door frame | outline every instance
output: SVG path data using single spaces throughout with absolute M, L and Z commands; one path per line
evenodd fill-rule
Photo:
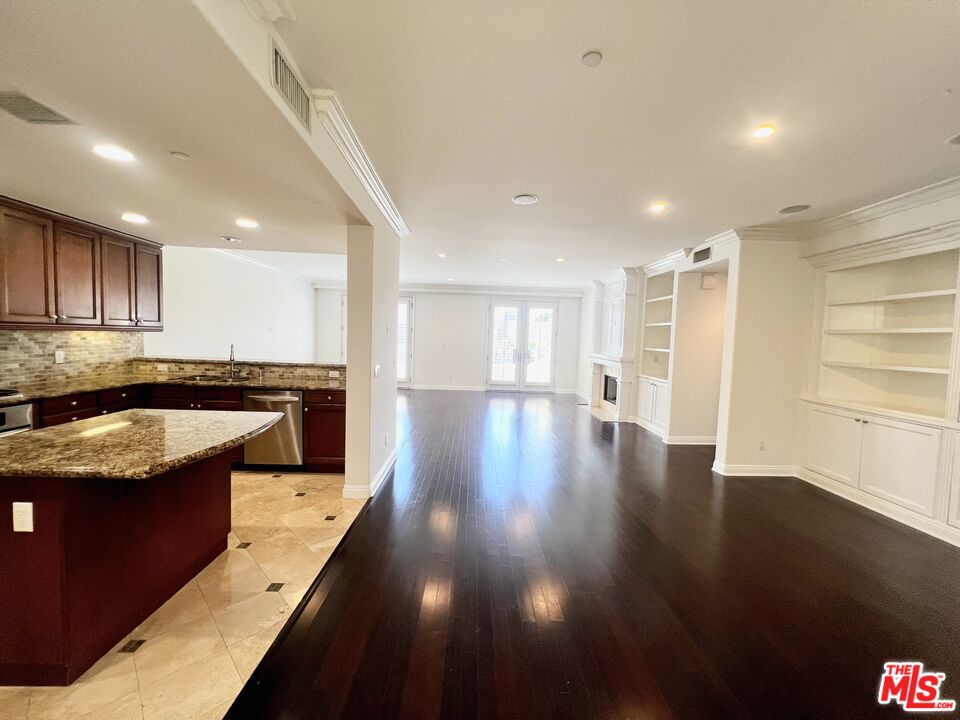
M 516 392 L 555 392 L 556 385 L 559 326 L 559 303 L 554 300 L 543 300 L 534 298 L 488 297 L 488 307 L 486 315 L 484 367 L 485 384 L 486 390 L 498 390 Z M 527 313 L 530 307 L 550 307 L 553 311 L 553 330 L 550 375 L 550 384 L 529 384 L 524 381 L 525 370 L 524 353 L 518 351 L 517 375 L 514 383 L 495 382 L 491 380 L 491 367 L 493 316 L 494 306 L 518 306 L 518 348 L 525 347 L 528 335 Z

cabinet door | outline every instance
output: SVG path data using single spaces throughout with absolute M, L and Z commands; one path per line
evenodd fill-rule
M 641 379 L 640 384 L 638 411 L 638 417 L 643 420 L 647 421 L 651 421 L 653 417 L 655 400 L 656 384 L 649 381 Z
M 141 327 L 162 327 L 162 255 L 160 249 L 152 246 L 137 244 L 136 249 L 135 275 L 136 279 L 136 311 L 137 325 Z
M 54 284 L 53 235 L 53 222 L 39 216 L 0 206 L 0 322 L 24 324 L 55 324 L 56 318 Z
M 54 223 L 54 256 L 57 324 L 78 325 L 101 325 L 101 291 L 100 238 L 99 234 L 77 227 L 60 223 Z
M 860 418 L 852 414 L 814 406 L 808 406 L 807 421 L 803 463 L 806 468 L 832 479 L 852 487 L 857 487 L 860 473 L 862 426 Z
M 860 487 L 867 492 L 909 509 L 932 517 L 936 492 L 941 430 L 935 428 L 866 416 L 863 421 L 863 433 Z
M 304 408 L 304 463 L 309 464 L 343 464 L 345 457 L 345 427 L 346 409 L 345 405 L 332 405 L 310 404 Z
M 135 244 L 130 241 L 105 235 L 101 239 L 103 324 L 109 326 L 136 326 L 135 261 Z
M 652 423 L 658 427 L 665 428 L 669 411 L 669 404 L 670 388 L 666 385 L 656 384 L 655 386 Z

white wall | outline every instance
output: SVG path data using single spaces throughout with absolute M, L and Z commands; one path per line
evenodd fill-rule
M 799 241 L 771 241 L 742 239 L 729 267 L 724 347 L 723 371 L 717 441 L 716 470 L 733 474 L 792 474 L 796 461 L 797 412 L 810 336 L 813 277 L 812 267 L 799 256 Z
M 595 288 L 592 284 L 585 290 L 583 298 L 581 299 L 579 345 L 576 391 L 579 396 L 589 402 L 591 398 L 592 384 L 593 360 L 591 356 L 594 352 L 595 324 Z
M 164 251 L 164 330 L 160 333 L 144 333 L 145 356 L 227 359 L 231 342 L 235 344 L 237 359 L 307 362 L 315 361 L 315 335 L 316 331 L 314 293 L 308 281 L 261 267 L 211 249 L 165 246 Z
M 341 334 L 343 330 L 342 323 L 341 304 L 347 290 L 333 289 L 317 289 L 315 293 L 316 303 L 316 356 L 317 362 L 326 363 L 339 363 L 344 362 L 342 355 Z

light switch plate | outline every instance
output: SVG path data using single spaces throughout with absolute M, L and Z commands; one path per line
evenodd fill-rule
M 374 366 L 374 378 L 379 378 L 381 373 L 381 365 L 377 362 Z
M 332 370 L 328 371 L 328 377 L 331 378 L 339 378 L 340 376 L 340 371 L 338 370 Z
M 13 502 L 13 532 L 34 532 L 33 507 L 33 503 L 29 502 Z
M 55 364 L 61 364 L 65 362 L 65 352 L 62 350 L 55 350 Z

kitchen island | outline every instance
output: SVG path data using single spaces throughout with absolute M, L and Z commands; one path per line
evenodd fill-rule
M 3 579 L 4 599 L 0 606 L 0 685 L 64 685 L 72 682 L 225 549 L 230 528 L 230 451 L 280 420 L 280 413 L 148 409 L 124 411 L 0 439 L 0 503 L 5 517 L 0 522 L 0 575 Z

